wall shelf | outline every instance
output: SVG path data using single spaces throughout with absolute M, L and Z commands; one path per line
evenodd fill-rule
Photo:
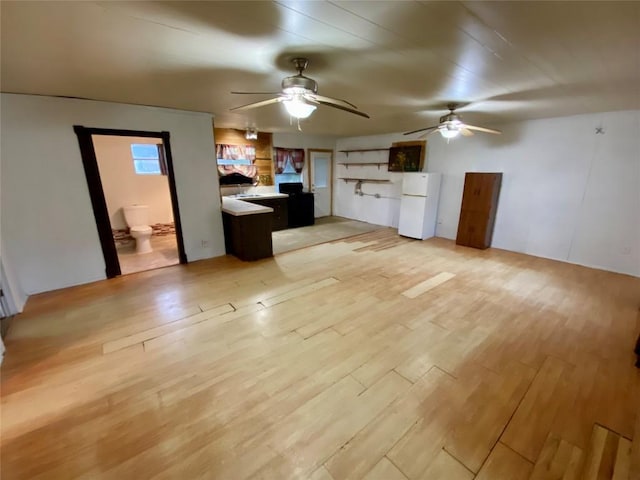
M 355 178 L 350 178 L 340 177 L 337 179 L 346 181 L 345 182 L 345 183 L 352 182 L 373 183 L 391 183 L 391 181 L 389 180 L 377 179 Z
M 358 152 L 362 153 L 364 152 L 381 151 L 387 151 L 390 149 L 388 148 L 373 148 L 369 149 L 355 149 L 343 150 L 339 150 L 339 152 L 344 153 L 345 153 L 348 158 L 349 154 L 350 153 L 354 152 Z
M 351 166 L 376 166 L 379 170 L 381 165 L 388 165 L 388 162 L 345 162 L 341 163 L 337 163 L 338 165 L 342 165 L 346 167 L 348 169 L 350 165 Z

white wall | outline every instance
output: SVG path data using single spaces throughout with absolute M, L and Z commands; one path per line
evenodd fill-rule
M 355 137 L 340 139 L 336 142 L 336 154 L 334 158 L 335 169 L 334 178 L 334 215 L 356 219 L 370 223 L 395 227 L 397 228 L 398 224 L 402 174 L 394 172 L 388 172 L 387 165 L 373 166 L 356 166 L 357 163 L 388 162 L 389 154 L 388 150 L 365 152 L 356 152 L 344 153 L 339 150 L 389 148 L 395 142 L 409 140 L 401 134 L 388 134 L 375 136 Z M 374 179 L 391 180 L 389 184 L 363 183 L 362 192 L 372 195 L 377 194 L 382 198 L 376 198 L 370 195 L 358 196 L 354 194 L 356 184 L 352 182 L 345 182 L 342 178 Z M 340 165 L 348 162 L 350 166 Z
M 211 115 L 156 108 L 71 99 L 24 95 L 1 94 L 2 155 L 1 222 L 3 256 L 8 257 L 22 289 L 29 294 L 55 289 L 105 278 L 105 265 L 99 241 L 74 126 L 170 132 L 178 198 L 187 258 L 191 261 L 225 254 L 211 119 Z
M 158 144 L 163 142 L 161 138 L 111 136 L 99 135 L 93 135 L 92 137 L 99 167 L 101 181 L 106 201 L 112 228 L 123 229 L 127 227 L 122 210 L 125 206 L 136 204 L 149 205 L 149 224 L 166 223 L 173 223 L 173 216 L 168 177 L 164 175 L 136 175 L 131 152 L 131 144 Z
M 426 171 L 443 173 L 438 220 L 436 235 L 452 239 L 456 237 L 465 171 L 504 172 L 503 181 L 493 239 L 494 247 L 640 276 L 640 111 L 625 111 L 529 121 L 497 126 L 505 132 L 500 136 L 478 134 L 471 138 L 454 139 L 449 144 L 437 134 L 428 138 Z M 348 184 L 348 190 L 338 185 L 335 198 L 336 214 L 384 225 L 396 226 L 398 201 L 353 196 L 353 184 Z M 402 138 L 396 134 L 338 140 L 336 149 L 385 147 Z M 365 189 L 382 191 L 383 187 L 365 184 Z M 595 134 L 595 128 L 603 126 L 606 134 Z
M 333 136 L 315 135 L 306 134 L 303 132 L 296 132 L 294 133 L 273 133 L 272 142 L 274 147 L 288 148 L 319 149 L 334 149 L 336 143 L 337 137 Z

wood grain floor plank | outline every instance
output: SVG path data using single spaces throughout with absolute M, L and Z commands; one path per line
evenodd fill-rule
M 460 417 L 463 406 L 473 388 L 469 388 L 454 379 L 450 382 L 441 382 L 438 389 L 429 396 L 429 401 L 422 403 L 419 419 L 393 447 L 387 454 L 388 458 L 406 475 L 410 478 L 418 478 L 436 458 L 444 446 L 448 435 L 456 419 Z
M 233 321 L 244 316 L 265 309 L 261 304 L 254 304 L 244 306 L 221 315 L 190 325 L 178 329 L 174 329 L 146 339 L 142 342 L 146 352 L 155 349 L 164 348 L 171 343 L 180 342 L 186 343 L 194 341 L 202 341 L 209 332 L 213 332 L 218 330 L 220 325 L 229 322 Z
M 470 470 L 477 473 L 505 428 L 528 389 L 536 373 L 532 368 L 518 362 L 513 362 L 503 370 L 503 375 L 497 375 L 490 372 L 482 372 L 482 378 L 477 387 L 462 407 L 463 417 L 462 421 L 455 421 L 455 425 L 449 435 L 445 443 L 445 449 L 461 462 Z
M 451 387 L 454 379 L 437 369 L 432 369 L 403 395 L 385 409 L 326 462 L 327 469 L 337 478 L 344 479 L 356 479 L 360 478 L 373 467 L 416 422 L 427 405 L 437 402 L 441 395 L 442 390 Z
M 384 456 L 374 467 L 374 468 L 361 478 L 364 480 L 407 480 L 407 477 L 394 465 Z
M 573 366 L 554 357 L 548 357 L 533 381 L 531 386 L 506 429 L 501 439 L 503 443 L 532 462 L 537 459 L 549 433 L 552 429 L 559 410 L 566 395 L 569 379 L 574 370 Z
M 612 480 L 623 480 L 631 478 L 631 454 L 632 442 L 624 437 L 620 437 L 616 456 L 614 464 L 614 470 Z
M 391 372 L 378 382 L 359 394 L 341 400 L 341 408 L 349 412 L 348 418 L 341 418 L 337 408 L 334 416 L 317 416 L 317 410 L 329 401 L 325 395 L 321 395 L 294 412 L 283 422 L 271 432 L 265 434 L 263 441 L 288 460 L 290 464 L 295 466 L 297 474 L 303 476 L 314 470 L 343 445 L 390 403 L 409 388 L 411 384 L 394 372 Z M 286 470 L 271 473 L 274 478 L 283 478 L 292 467 L 286 464 Z M 301 422 L 308 426 L 303 430 L 298 429 Z
M 319 467 L 315 472 L 313 472 L 309 478 L 309 480 L 335 480 L 324 466 Z
M 421 480 L 471 480 L 475 477 L 474 473 L 470 471 L 454 457 L 444 450 L 441 450 L 434 460 L 420 477 Z
M 530 480 L 546 480 L 551 479 L 574 480 L 580 480 L 580 476 L 583 468 L 584 456 L 583 450 L 558 437 L 554 434 L 550 434 L 535 465 Z
M 260 301 L 266 308 L 286 301 L 295 298 L 314 292 L 325 287 L 333 285 L 339 282 L 339 280 L 332 278 L 327 278 L 309 285 L 293 290 L 274 297 L 267 298 Z
M 402 292 L 402 296 L 403 295 L 408 298 L 413 299 L 450 280 L 455 277 L 455 274 L 448 272 L 441 272 L 435 276 L 424 281 Z
M 403 362 L 407 359 L 417 355 L 428 341 L 433 341 L 433 337 L 439 333 L 437 327 L 434 326 L 412 331 L 407 329 L 404 333 L 400 342 L 381 352 L 360 367 L 352 373 L 354 377 L 364 385 L 370 385 L 379 379 L 387 372 L 393 369 Z M 413 383 L 417 377 L 409 378 Z
M 492 451 L 487 460 L 476 477 L 476 480 L 528 480 L 533 470 L 533 464 L 526 459 L 503 444 L 499 442 Z
M 616 479 L 626 479 L 631 477 L 631 441 L 606 428 L 596 424 L 593 429 L 590 444 L 585 456 L 584 467 L 581 478 L 585 480 Z

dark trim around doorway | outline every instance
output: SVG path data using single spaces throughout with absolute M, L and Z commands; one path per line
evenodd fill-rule
M 113 129 L 91 128 L 75 125 L 74 130 L 77 136 L 95 218 L 106 267 L 105 272 L 108 279 L 121 274 L 121 272 L 111 226 L 93 142 L 92 135 L 104 135 L 157 138 L 162 139 L 166 156 L 169 188 L 171 197 L 179 260 L 181 264 L 187 264 L 187 259 L 184 246 L 172 157 L 170 145 L 170 133 L 166 131 L 159 132 Z

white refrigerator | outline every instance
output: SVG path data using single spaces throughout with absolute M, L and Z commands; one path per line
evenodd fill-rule
M 435 234 L 441 178 L 440 173 L 428 173 L 418 172 L 416 173 L 405 173 L 403 177 L 401 203 L 400 201 L 399 234 L 401 235 L 418 239 L 432 238 Z

